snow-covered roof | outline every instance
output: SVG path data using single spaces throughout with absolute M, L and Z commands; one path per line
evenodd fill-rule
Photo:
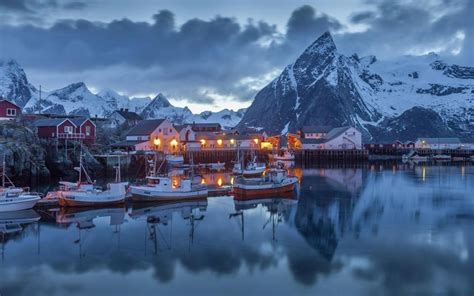
M 142 120 L 142 117 L 135 112 L 130 111 L 126 110 L 116 110 L 115 113 L 116 113 L 123 117 L 124 119 L 129 120 Z

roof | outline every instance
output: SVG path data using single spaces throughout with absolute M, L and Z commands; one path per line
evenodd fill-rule
M 221 125 L 218 123 L 191 123 L 193 124 L 189 124 L 193 130 L 203 128 L 214 128 L 219 130 L 221 129 Z
M 179 132 L 188 125 L 173 125 L 175 129 Z
M 303 133 L 329 133 L 333 128 L 330 126 L 325 126 L 321 125 L 317 126 L 315 125 L 311 125 L 313 126 L 303 126 L 301 129 Z
M 418 138 L 417 141 L 421 141 L 421 142 L 425 141 L 426 143 L 441 144 L 461 144 L 461 140 L 458 138 L 456 138 L 452 137 L 454 138 Z
M 126 110 L 116 110 L 115 113 L 117 113 L 121 116 L 127 120 L 142 120 L 142 117 L 135 112 L 130 111 Z
M 149 141 L 145 141 L 141 140 L 142 141 L 123 141 L 115 143 L 114 143 L 110 146 L 115 147 L 131 147 L 142 143 L 147 142 Z
M 70 119 L 75 125 L 79 127 L 80 126 L 85 123 L 85 122 L 89 120 L 88 118 L 73 118 L 75 119 Z
M 128 133 L 127 136 L 148 136 L 160 125 L 166 120 L 164 119 L 155 119 L 153 120 L 142 120 L 138 122 L 136 126 L 131 129 Z
M 42 127 L 57 126 L 64 122 L 64 121 L 68 120 L 74 124 L 75 125 L 76 125 L 72 120 L 65 118 L 53 118 L 51 119 L 40 119 L 35 121 L 34 125 L 37 127 Z
M 324 138 L 317 139 L 309 138 L 310 139 L 306 138 L 301 139 L 302 143 L 311 144 L 318 144 L 327 142 L 339 136 L 352 127 L 348 126 L 344 126 L 346 127 L 340 127 L 331 129 L 326 135 Z
M 12 102 L 8 100 L 1 98 L 0 97 L 0 102 L 6 102 L 14 106 L 19 109 L 21 109 L 19 106 Z

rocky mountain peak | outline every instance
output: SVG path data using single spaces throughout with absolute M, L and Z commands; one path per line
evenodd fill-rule
M 1 60 L 0 58 L 0 96 L 22 107 L 35 95 L 36 90 L 33 86 L 29 84 L 26 75 L 24 71 L 21 67 L 15 60 L 11 59 Z
M 160 108 L 173 107 L 171 103 L 169 101 L 164 94 L 160 93 L 152 100 L 153 101 L 149 104 L 151 105 L 155 108 Z

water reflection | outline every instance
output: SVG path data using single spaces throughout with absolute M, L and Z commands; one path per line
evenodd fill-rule
M 220 197 L 184 202 L 134 206 L 130 209 L 119 208 L 48 212 L 42 212 L 42 219 L 30 212 L 30 216 L 0 218 L 0 224 L 19 225 L 21 230 L 6 235 L 4 257 L 0 270 L 0 291 L 9 294 L 95 294 L 99 291 L 119 295 L 132 291 L 137 294 L 156 293 L 182 295 L 198 291 L 208 294 L 261 294 L 268 291 L 278 295 L 311 294 L 318 292 L 328 295 L 381 294 L 471 294 L 474 289 L 473 273 L 474 227 L 474 168 L 470 166 L 456 167 L 405 166 L 391 165 L 386 167 L 293 169 L 301 180 L 300 197 L 273 197 L 261 199 L 234 199 L 230 197 Z M 208 182 L 231 182 L 224 173 L 218 173 Z

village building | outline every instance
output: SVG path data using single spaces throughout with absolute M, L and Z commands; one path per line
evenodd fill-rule
M 21 108 L 15 104 L 11 102 L 4 99 L 0 99 L 0 120 L 16 120 L 21 114 Z
M 353 127 L 344 127 L 332 128 L 325 126 L 309 126 L 301 128 L 300 134 L 301 148 L 304 150 L 331 149 L 362 149 L 362 136 L 360 131 Z
M 142 117 L 135 112 L 129 111 L 129 109 L 125 109 L 121 108 L 122 109 L 114 111 L 108 118 L 107 121 L 107 125 L 112 128 L 115 128 L 120 127 L 126 125 L 130 127 L 135 126 L 138 122 L 142 120 Z
M 38 137 L 42 139 L 74 140 L 79 140 L 90 144 L 95 142 L 96 138 L 96 126 L 89 118 L 53 118 L 49 119 L 38 119 L 34 124 Z
M 127 133 L 126 140 L 112 145 L 113 148 L 124 149 L 128 151 L 161 151 L 167 153 L 175 153 L 180 151 L 180 137 L 178 132 L 171 122 L 165 119 L 156 119 L 152 120 L 142 120 Z
M 452 138 L 418 138 L 415 142 L 415 148 L 422 149 L 462 149 L 464 146 L 460 139 L 458 138 L 450 137 Z

